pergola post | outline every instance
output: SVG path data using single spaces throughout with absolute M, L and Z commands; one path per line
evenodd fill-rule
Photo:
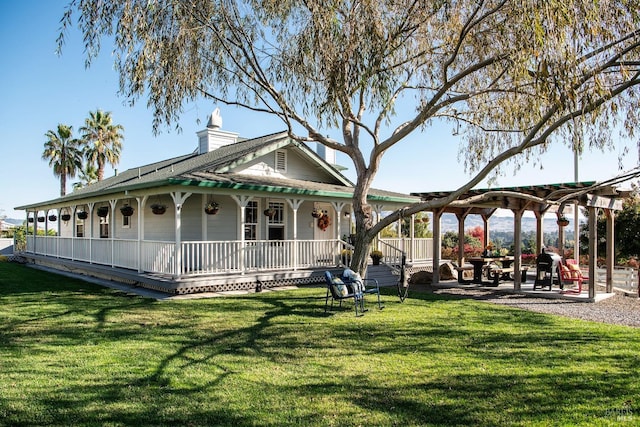
M 441 254 L 441 218 L 443 213 L 443 209 L 438 209 L 433 211 L 433 270 L 432 283 L 435 284 L 439 283 L 440 278 L 439 275 L 439 269 Z
M 514 291 L 520 291 L 522 282 L 521 277 L 521 258 L 522 252 L 521 247 L 522 217 L 525 209 L 519 209 L 511 211 L 514 213 L 514 260 L 513 265 Z
M 595 298 L 596 267 L 597 261 L 597 229 L 596 231 L 597 223 L 597 208 L 589 206 L 588 209 L 589 244 L 589 298 Z
M 606 293 L 613 293 L 613 276 L 615 260 L 614 241 L 615 210 L 605 209 L 606 219 Z

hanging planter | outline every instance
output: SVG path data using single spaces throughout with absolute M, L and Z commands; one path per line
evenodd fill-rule
M 27 219 L 29 223 L 33 223 L 34 222 L 34 218 L 32 217 L 28 217 Z
M 204 212 L 209 215 L 213 215 L 217 214 L 220 208 L 218 203 L 214 201 L 209 201 L 211 202 L 206 203 L 204 207 Z
M 121 212 L 123 216 L 132 216 L 134 212 L 134 208 L 128 205 L 126 205 L 121 208 L 120 209 Z
M 57 216 L 53 214 L 52 214 L 48 216 L 48 220 L 52 222 L 58 221 L 57 220 Z
M 109 208 L 106 206 L 99 206 L 97 210 L 97 216 L 99 217 L 103 217 L 103 218 L 107 216 L 109 212 Z
M 166 211 L 166 205 L 160 204 L 153 204 L 149 207 L 151 208 L 153 214 L 157 215 L 161 215 L 165 213 Z
M 45 222 L 45 217 L 43 216 L 39 216 L 37 219 L 37 221 L 41 223 L 44 222 Z
M 569 220 L 568 218 L 564 216 L 560 216 L 557 220 L 557 224 L 562 227 L 565 227 L 569 225 Z
M 65 221 L 65 222 L 70 220 L 71 219 L 71 215 L 68 213 L 63 213 L 65 214 L 61 214 L 61 220 Z
M 275 216 L 276 212 L 276 210 L 272 208 L 269 208 L 264 210 L 264 215 L 270 218 L 272 218 Z
M 87 219 L 88 217 L 88 213 L 85 211 L 80 211 L 76 213 L 78 214 L 77 215 L 78 219 L 83 220 Z

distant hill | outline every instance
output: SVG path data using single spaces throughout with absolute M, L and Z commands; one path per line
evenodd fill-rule
M 514 228 L 514 217 L 495 216 L 490 218 L 489 223 L 490 231 L 513 232 Z M 458 231 L 458 221 L 455 215 L 451 214 L 443 214 L 441 222 L 441 228 L 443 232 L 450 231 Z M 469 215 L 465 221 L 465 230 L 479 226 L 483 227 L 483 222 L 481 217 L 477 215 Z M 558 226 L 554 218 L 545 218 L 543 221 L 543 233 L 552 233 L 558 231 Z M 531 217 L 522 217 L 522 228 L 523 232 L 536 231 L 536 219 Z M 573 231 L 573 220 L 570 220 L 570 224 L 567 228 Z

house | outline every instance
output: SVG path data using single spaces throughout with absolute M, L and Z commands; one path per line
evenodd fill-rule
M 198 149 L 192 153 L 131 169 L 62 197 L 18 207 L 25 210 L 34 230 L 27 238 L 25 256 L 31 262 L 137 284 L 141 286 L 173 293 L 250 289 L 255 287 L 320 282 L 324 270 L 341 265 L 341 251 L 349 245 L 344 239 L 352 230 L 351 203 L 354 186 L 335 166 L 335 152 L 322 146 L 315 152 L 305 145 L 292 139 L 284 132 L 248 139 L 221 129 L 222 120 L 216 108 L 204 130 L 198 132 Z M 368 201 L 378 216 L 384 210 L 392 210 L 420 200 L 414 196 L 372 189 Z M 56 230 L 56 236 L 37 236 L 37 229 Z

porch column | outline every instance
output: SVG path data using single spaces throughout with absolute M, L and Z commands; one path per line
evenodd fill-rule
M 409 234 L 410 248 L 409 258 L 413 261 L 414 257 L 415 247 L 415 225 L 416 215 L 412 214 L 410 218 L 410 230 Z
M 381 216 L 384 205 L 378 204 L 377 203 L 374 207 L 376 214 L 376 224 L 381 221 L 380 220 Z M 379 233 L 375 238 L 375 246 L 377 249 L 379 242 Z M 401 245 L 400 249 L 404 251 L 404 247 Z
M 183 204 L 192 193 L 172 192 L 170 194 L 173 200 L 175 207 L 175 257 L 173 269 L 174 270 L 173 275 L 174 279 L 179 278 L 182 274 L 182 259 L 181 224 L 181 209 Z M 139 214 L 139 218 L 141 218 L 140 213 Z M 143 209 L 139 209 L 140 212 Z
M 145 233 L 145 224 L 144 217 L 143 206 L 141 206 L 141 200 L 137 196 L 136 201 L 138 205 L 137 226 L 138 226 L 137 239 L 137 251 L 138 257 L 137 262 L 138 268 L 138 272 L 141 273 L 144 271 L 143 257 L 144 253 L 143 244 Z M 143 199 L 142 205 L 144 205 L 144 201 L 148 200 L 146 195 Z
M 522 217 L 525 209 L 519 209 L 511 211 L 514 213 L 514 260 L 513 265 L 514 291 L 520 291 L 521 289 L 522 278 L 521 277 L 521 258 L 522 252 L 521 247 Z
M 93 208 L 95 204 L 95 203 L 91 202 L 89 203 L 87 203 L 87 204 L 89 211 L 89 263 L 92 264 L 93 262 L 93 253 L 92 249 L 93 243 L 94 221 Z
M 240 254 L 238 254 L 239 269 L 244 276 L 245 266 L 245 257 L 246 247 L 244 229 L 246 220 L 245 209 L 248 204 L 253 198 L 252 196 L 240 196 L 232 195 L 231 197 L 235 200 L 239 209 L 240 218 L 239 222 L 239 226 L 237 232 L 240 242 L 241 249 Z
M 443 211 L 442 209 L 438 209 L 433 212 L 433 238 L 432 243 L 433 257 L 432 262 L 433 266 L 433 270 L 432 283 L 436 284 L 439 283 L 439 267 L 441 255 L 441 218 Z
M 597 229 L 596 231 L 597 223 L 597 208 L 593 207 L 588 207 L 589 246 L 589 298 L 595 298 L 595 293 L 597 254 Z
M 613 292 L 613 276 L 615 260 L 614 241 L 615 211 L 611 209 L 605 209 L 606 219 L 606 292 L 609 293 Z
M 298 270 L 297 269 L 299 262 L 299 257 L 298 232 L 297 234 L 298 226 L 298 210 L 304 201 L 305 200 L 299 199 L 286 199 L 293 213 L 293 231 L 292 235 L 293 239 L 293 254 L 292 261 L 294 270 Z
M 347 203 L 341 202 L 331 202 L 332 205 L 336 213 L 336 233 L 337 239 L 341 239 L 342 234 L 341 233 L 342 210 L 346 204 Z
M 108 201 L 109 205 L 109 238 L 111 246 L 111 266 L 114 267 L 115 265 L 115 218 L 114 211 L 117 201 L 118 200 L 112 199 Z

